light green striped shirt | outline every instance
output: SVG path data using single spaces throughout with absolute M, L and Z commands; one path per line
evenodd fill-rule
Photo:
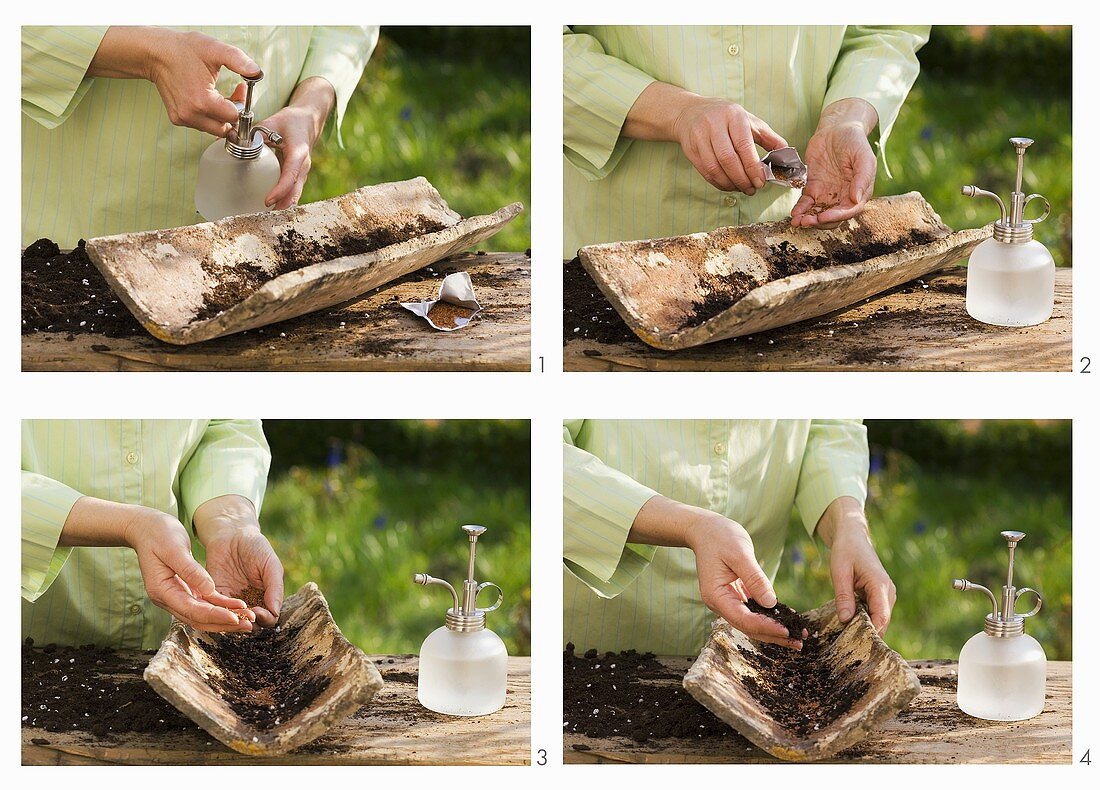
M 580 649 L 619 650 L 635 648 L 666 655 L 695 655 L 704 644 L 713 616 L 701 601 L 693 553 L 688 549 L 629 544 L 626 539 L 639 509 L 655 494 L 710 510 L 740 523 L 751 535 L 761 568 L 773 578 L 779 565 L 794 506 L 811 536 L 828 504 L 844 495 L 865 502 L 869 459 L 865 427 L 857 420 L 687 420 L 675 421 L 590 420 L 565 422 L 564 497 L 564 636 Z
M 863 98 L 876 108 L 879 117 L 878 142 L 880 151 L 920 68 L 915 53 L 927 41 L 929 27 L 663 26 L 572 26 L 564 34 L 564 257 L 571 258 L 586 244 L 671 236 L 706 231 L 719 227 L 782 219 L 789 215 L 800 193 L 771 183 L 751 196 L 719 191 L 699 175 L 676 143 L 631 140 L 619 135 L 628 113 L 641 92 L 656 79 L 708 97 L 720 97 L 743 106 L 804 153 L 823 107 L 844 98 Z
M 211 420 L 24 420 L 22 428 L 22 632 L 39 643 L 80 644 L 92 643 L 122 649 L 157 648 L 170 626 L 171 617 L 147 598 L 135 552 L 127 548 L 61 548 L 57 544 L 70 509 L 83 496 L 150 507 L 175 516 L 189 527 L 195 510 L 205 502 L 228 493 L 247 497 L 259 510 L 266 485 L 270 452 L 259 421 Z
M 90 78 L 85 75 L 107 27 L 22 27 L 22 238 L 24 246 L 41 237 L 49 237 L 64 247 L 73 247 L 80 238 L 201 223 L 194 204 L 194 190 L 199 158 L 215 138 L 200 131 L 171 125 L 156 87 L 146 80 Z M 264 69 L 264 80 L 256 86 L 255 117 L 262 120 L 285 106 L 298 83 L 313 75 L 327 79 L 335 89 L 337 127 L 378 38 L 378 27 L 175 27 L 198 31 L 240 48 Z M 217 89 L 227 97 L 241 80 L 240 76 L 222 68 Z

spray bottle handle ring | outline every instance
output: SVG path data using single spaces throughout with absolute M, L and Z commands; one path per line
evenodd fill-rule
M 1027 593 L 1033 594 L 1036 598 L 1036 604 L 1032 610 L 1026 613 L 1018 614 L 1018 616 L 1025 618 L 1031 617 L 1037 614 L 1042 609 L 1043 601 L 1041 594 L 1032 588 L 1026 588 L 1017 589 L 1015 600 L 1017 603 L 1023 595 Z
M 1032 225 L 1040 223 L 1047 219 L 1051 212 L 1051 206 L 1049 200 L 1041 194 L 1033 193 L 1025 197 L 1023 203 L 1023 208 L 1026 209 L 1027 204 L 1034 199 L 1043 201 L 1045 207 L 1045 212 L 1038 218 L 1025 221 Z
M 483 582 L 476 587 L 475 600 L 478 594 L 480 594 L 482 590 L 488 587 L 496 588 L 498 596 L 493 605 L 487 608 L 481 609 L 479 606 L 479 611 L 486 612 L 492 612 L 499 608 L 503 602 L 503 591 L 499 586 L 491 582 Z

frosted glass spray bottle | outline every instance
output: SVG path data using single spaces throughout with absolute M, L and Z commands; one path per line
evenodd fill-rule
M 453 605 L 446 613 L 444 625 L 431 633 L 422 644 L 419 659 L 418 698 L 422 705 L 436 712 L 459 716 L 477 716 L 494 712 L 504 706 L 507 680 L 507 650 L 499 636 L 485 627 L 486 614 L 500 607 L 504 594 L 497 585 L 490 582 L 478 583 L 475 579 L 476 540 L 487 530 L 483 526 L 468 525 L 462 527 L 469 540 L 469 558 L 467 578 L 463 582 L 461 599 L 450 583 L 424 574 L 416 574 L 413 580 L 415 584 L 445 586 L 452 595 Z M 494 587 L 498 593 L 497 601 L 486 610 L 476 607 L 476 596 L 487 587 Z
M 1041 594 L 1030 588 L 1017 589 L 1013 585 L 1014 558 L 1015 546 L 1026 536 L 1021 531 L 1005 531 L 1000 534 L 1007 541 L 1009 550 L 1008 575 L 999 601 L 989 589 L 964 579 L 954 579 L 953 588 L 960 591 L 977 590 L 986 594 L 991 601 L 992 613 L 985 617 L 984 630 L 967 641 L 959 656 L 957 703 L 963 711 L 978 718 L 997 721 L 1016 721 L 1030 718 L 1042 712 L 1045 702 L 1046 656 L 1040 643 L 1024 632 L 1024 619 L 1036 615 L 1042 605 Z M 1019 599 L 1028 592 L 1036 597 L 1036 607 L 1024 614 L 1018 614 L 1015 609 Z
M 269 210 L 263 201 L 280 178 L 280 165 L 276 156 L 269 146 L 279 146 L 283 139 L 279 133 L 254 123 L 252 108 L 254 85 L 263 79 L 263 71 L 256 75 L 243 77 L 247 90 L 244 104 L 237 102 L 238 120 L 236 127 L 225 140 L 217 139 L 206 149 L 200 160 L 195 192 L 196 209 L 206 221 L 214 221 L 229 216 L 263 212 Z M 269 145 L 265 145 L 264 134 Z
M 1015 188 L 1011 195 L 1008 209 L 997 194 L 972 186 L 963 186 L 962 194 L 969 197 L 985 197 L 996 200 L 1002 215 L 993 225 L 993 237 L 982 242 L 970 256 L 967 271 L 966 308 L 971 317 L 984 323 L 1003 326 L 1028 326 L 1042 323 L 1051 317 L 1054 304 L 1055 265 L 1049 250 L 1033 238 L 1033 226 L 1049 217 L 1051 209 L 1049 201 L 1040 194 L 1025 195 L 1022 190 L 1024 154 L 1034 141 L 1028 138 L 1010 138 L 1017 155 Z M 1040 200 L 1047 206 L 1045 211 L 1038 219 L 1028 220 L 1023 217 L 1026 205 L 1033 200 Z

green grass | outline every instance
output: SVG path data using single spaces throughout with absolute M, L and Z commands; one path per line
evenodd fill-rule
M 368 653 L 417 653 L 424 638 L 441 624 L 452 599 L 441 587 L 418 587 L 410 581 L 415 572 L 425 572 L 458 585 L 464 576 L 469 545 L 459 527 L 470 522 L 489 528 L 478 548 L 478 581 L 493 581 L 505 591 L 504 606 L 488 616 L 488 626 L 503 638 L 511 655 L 527 655 L 530 651 L 530 488 L 473 481 L 468 474 L 444 463 L 435 468 L 408 469 L 383 466 L 367 451 L 350 448 L 346 462 L 326 471 L 297 466 L 270 482 L 261 520 L 285 567 L 285 583 L 288 594 L 307 581 L 316 582 L 330 603 L 333 616 L 347 638 Z M 488 606 L 494 598 L 491 589 L 479 603 Z
M 530 154 L 530 85 L 528 75 L 514 73 L 477 54 L 477 46 L 461 57 L 408 56 L 384 34 L 349 105 L 342 127 L 343 151 L 329 133 L 317 147 L 302 202 L 312 201 L 345 193 L 361 186 L 424 176 L 437 188 L 452 209 L 465 216 L 490 213 L 514 201 L 524 202 L 525 211 L 480 248 L 495 251 L 522 251 L 530 247 L 531 169 Z
M 1014 186 L 1015 154 L 1007 139 L 1022 135 L 1036 140 L 1025 158 L 1025 192 L 1039 192 L 1050 200 L 1053 214 L 1044 222 L 1035 226 L 1035 237 L 1049 248 L 1058 266 L 1071 266 L 1072 174 L 1071 98 L 1056 91 L 1045 93 L 1003 83 L 996 78 L 957 74 L 941 78 L 922 73 L 903 108 L 885 149 L 893 180 L 880 168 L 875 194 L 900 194 L 914 189 L 921 192 L 948 225 L 956 229 L 979 227 L 1000 217 L 996 203 L 986 198 L 966 198 L 959 193 L 962 186 L 971 183 L 1000 195 L 1006 201 Z M 1028 216 L 1034 218 L 1042 211 L 1038 200 L 1028 207 Z
M 1072 658 L 1072 589 L 1071 512 L 1068 489 L 1063 491 L 989 473 L 926 472 L 897 451 L 887 451 L 882 469 L 871 475 L 868 515 L 878 553 L 898 588 L 898 599 L 886 641 L 908 659 L 956 658 L 964 642 L 981 629 L 984 615 L 989 612 L 988 598 L 977 592 L 955 592 L 951 587 L 952 578 L 967 578 L 999 593 L 1007 570 L 1007 550 L 999 532 L 1012 529 L 1028 533 L 1018 550 L 1015 581 L 1018 587 L 1030 586 L 1043 592 L 1045 608 L 1027 624 L 1027 631 L 1042 643 L 1049 659 Z M 826 551 L 808 540 L 800 523 L 792 522 L 793 541 L 789 541 L 776 583 L 779 596 L 797 609 L 814 608 L 833 596 Z M 1025 608 L 1033 606 L 1028 596 Z

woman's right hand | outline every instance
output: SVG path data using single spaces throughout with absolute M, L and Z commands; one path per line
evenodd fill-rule
M 802 633 L 793 638 L 779 622 L 749 609 L 747 603 L 750 598 L 767 607 L 775 606 L 777 600 L 769 578 L 757 562 L 751 536 L 742 525 L 717 513 L 658 495 L 650 498 L 638 512 L 628 535 L 628 542 L 639 544 L 689 548 L 695 555 L 697 573 L 702 601 L 709 609 L 722 617 L 734 628 L 759 641 L 774 643 L 795 649 L 802 649 Z
M 742 525 L 718 514 L 706 512 L 687 532 L 687 543 L 696 556 L 696 568 L 702 598 L 707 607 L 721 616 L 733 627 L 753 639 L 801 650 L 803 633 L 793 636 L 777 621 L 748 609 L 747 602 L 752 599 L 762 606 L 773 607 L 777 601 L 770 580 L 757 562 L 751 537 Z
M 181 32 L 159 27 L 112 26 L 106 32 L 87 72 L 92 77 L 148 79 L 156 86 L 169 118 L 174 125 L 190 127 L 218 137 L 226 137 L 239 116 L 233 102 L 217 92 L 216 85 L 220 70 L 224 67 L 244 77 L 251 77 L 260 73 L 260 67 L 240 49 L 197 32 Z
M 674 85 L 657 81 L 645 88 L 630 109 L 622 129 L 623 136 L 635 139 L 678 143 L 687 158 L 708 183 L 723 191 L 738 191 L 751 195 L 765 184 L 765 173 L 756 148 L 756 144 L 769 151 L 788 146 L 786 141 L 765 122 L 740 105 L 723 99 L 701 96 Z
M 768 124 L 739 105 L 720 99 L 697 97 L 697 101 L 689 103 L 676 118 L 673 132 L 684 153 L 695 168 L 710 184 L 724 191 L 738 191 L 750 195 L 765 185 L 765 173 L 755 144 L 768 151 L 786 147 L 787 143 Z
M 151 508 L 135 507 L 134 516 L 125 527 L 125 542 L 136 552 L 144 584 L 150 599 L 177 619 L 200 630 L 215 632 L 250 632 L 256 616 L 242 600 L 229 597 L 217 592 L 213 579 L 192 555 L 189 534 L 181 522 L 169 515 Z

